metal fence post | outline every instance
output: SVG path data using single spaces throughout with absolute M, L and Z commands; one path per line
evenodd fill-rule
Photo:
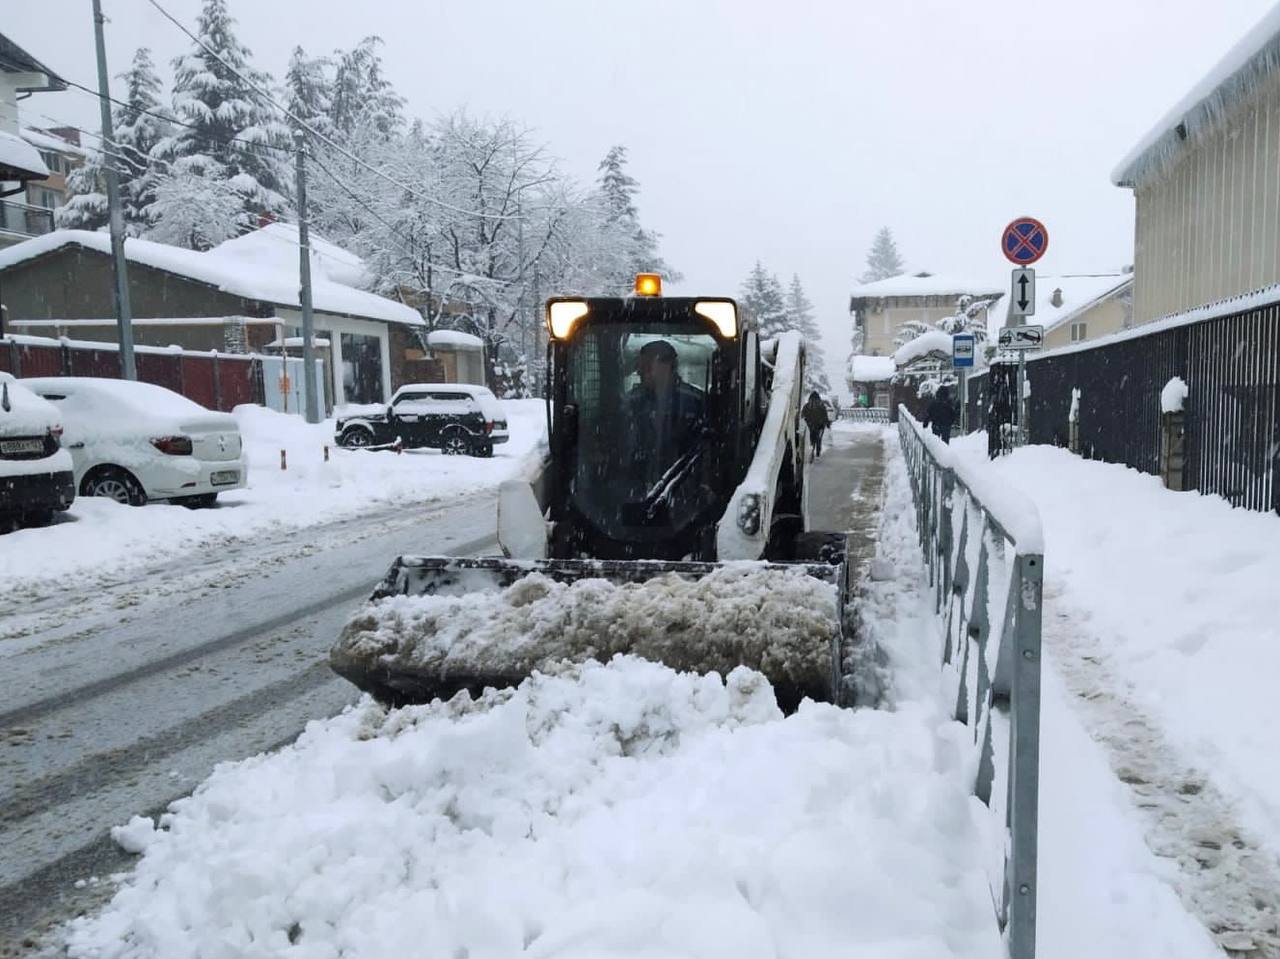
M 1017 555 L 1014 586 L 1017 590 L 1014 638 L 1013 685 L 1011 705 L 1011 744 L 1012 766 L 1009 781 L 1009 825 L 1012 838 L 1008 874 L 1010 959 L 1033 959 L 1035 952 L 1036 920 L 1039 757 L 1040 734 L 1042 589 L 1043 556 L 1035 554 Z

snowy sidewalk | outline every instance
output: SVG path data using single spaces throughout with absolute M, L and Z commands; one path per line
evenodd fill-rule
M 1055 448 L 1029 447 L 983 467 L 1031 498 L 1040 508 L 1046 538 L 1044 631 L 1047 667 L 1059 676 L 1066 703 L 1102 747 L 1112 772 L 1140 812 L 1147 844 L 1162 857 L 1163 870 L 1194 914 L 1229 948 L 1257 947 L 1254 956 L 1280 956 L 1280 764 L 1280 729 L 1274 721 L 1275 686 L 1280 673 L 1280 607 L 1275 596 L 1280 559 L 1280 517 L 1233 509 L 1220 498 L 1163 490 L 1158 479 L 1120 466 L 1087 461 Z M 965 455 L 986 464 L 983 438 L 970 436 L 953 444 Z M 1053 755 L 1048 750 L 1042 765 L 1049 774 Z

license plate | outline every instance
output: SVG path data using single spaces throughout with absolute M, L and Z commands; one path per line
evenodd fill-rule
M 44 441 L 39 439 L 24 439 L 18 440 L 0 441 L 0 453 L 9 454 L 19 454 L 42 453 L 45 447 Z
M 239 481 L 240 475 L 238 470 L 225 470 L 211 472 L 210 480 L 212 485 L 225 485 L 237 483 Z

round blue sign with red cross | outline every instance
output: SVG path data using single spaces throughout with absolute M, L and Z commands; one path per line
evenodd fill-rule
M 1005 229 L 1001 241 L 1002 253 L 1012 262 L 1021 266 L 1027 266 L 1039 260 L 1047 250 L 1049 242 L 1048 231 L 1041 222 L 1031 217 L 1021 217 L 1011 222 Z

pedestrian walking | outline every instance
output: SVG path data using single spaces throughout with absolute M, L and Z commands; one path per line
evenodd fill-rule
M 809 429 L 811 448 L 811 456 L 810 461 L 821 455 L 822 439 L 826 430 L 831 424 L 830 416 L 826 407 L 816 391 L 812 391 L 808 400 L 802 409 L 802 415 Z
M 941 438 L 943 442 L 949 444 L 950 435 L 956 418 L 956 411 L 951 401 L 950 390 L 948 386 L 939 386 L 927 407 L 922 425 L 930 427 L 933 433 Z

